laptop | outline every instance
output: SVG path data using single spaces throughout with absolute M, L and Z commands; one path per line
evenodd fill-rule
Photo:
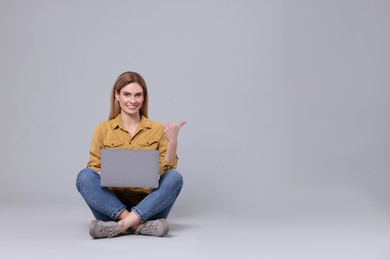
M 140 150 L 118 149 L 101 149 L 101 186 L 106 187 L 117 187 L 140 188 L 157 188 L 159 185 L 159 150 Z

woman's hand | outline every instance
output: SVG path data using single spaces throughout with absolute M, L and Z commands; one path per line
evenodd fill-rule
M 177 144 L 178 137 L 178 133 L 181 127 L 187 123 L 186 121 L 183 121 L 176 125 L 175 123 L 171 122 L 168 123 L 165 127 L 164 131 L 165 135 L 168 140 L 169 143 L 173 144 Z
M 169 163 L 170 163 L 174 162 L 177 157 L 176 154 L 177 147 L 178 133 L 180 129 L 183 125 L 187 123 L 186 121 L 182 121 L 177 125 L 172 122 L 169 122 L 165 127 L 164 131 L 165 135 L 168 140 L 167 153 L 166 151 L 165 160 Z

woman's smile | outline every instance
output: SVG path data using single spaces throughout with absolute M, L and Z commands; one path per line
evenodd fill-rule
M 128 105 L 126 106 L 130 109 L 135 109 L 139 106 L 137 105 Z

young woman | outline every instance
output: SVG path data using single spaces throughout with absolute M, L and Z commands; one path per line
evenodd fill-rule
M 97 220 L 90 222 L 89 234 L 94 238 L 113 237 L 123 233 L 131 231 L 137 234 L 156 236 L 164 236 L 168 233 L 169 229 L 166 219 L 183 185 L 182 177 L 176 169 L 178 158 L 176 154 L 179 130 L 186 122 L 181 122 L 177 125 L 171 122 L 164 126 L 148 119 L 148 96 L 146 84 L 142 76 L 134 72 L 125 72 L 118 77 L 113 87 L 111 95 L 111 109 L 108 121 L 98 124 L 94 131 L 88 164 L 77 176 L 76 186 Z M 159 187 L 155 189 L 141 188 L 124 188 L 100 187 L 100 152 L 101 148 L 116 148 L 142 150 L 159 150 L 160 157 L 159 161 L 160 173 Z

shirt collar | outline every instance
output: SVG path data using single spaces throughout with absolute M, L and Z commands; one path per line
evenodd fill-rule
M 111 121 L 111 126 L 113 130 L 119 128 L 123 129 L 123 130 L 127 131 L 124 126 L 120 116 L 120 114 L 119 114 L 112 120 Z M 142 115 L 141 118 L 140 123 L 138 128 L 141 129 L 148 129 L 152 128 L 152 123 L 149 119 Z

